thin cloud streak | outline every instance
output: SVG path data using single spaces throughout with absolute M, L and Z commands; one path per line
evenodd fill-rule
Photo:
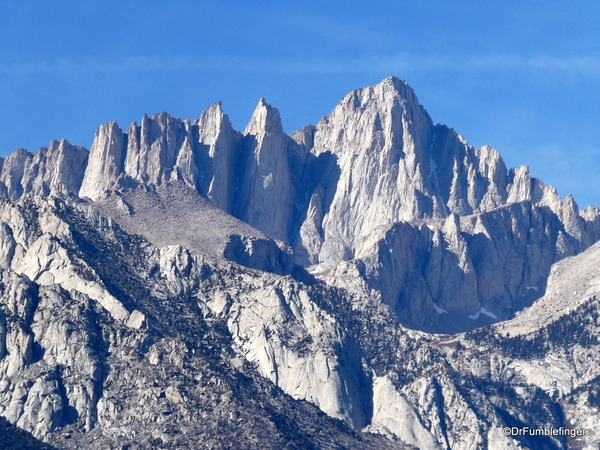
M 491 54 L 493 55 L 460 57 L 438 56 L 416 57 L 412 55 L 403 55 L 387 60 L 383 57 L 379 62 L 380 68 L 397 69 L 408 69 L 425 71 L 438 70 L 449 70 L 469 72 L 476 72 L 492 70 L 540 70 L 576 74 L 584 76 L 595 76 L 600 74 L 600 56 L 559 56 L 545 55 L 525 56 L 513 54 Z M 371 62 L 377 64 L 376 60 Z
M 553 72 L 559 74 L 591 77 L 600 75 L 600 56 L 596 55 L 570 56 L 499 54 L 460 57 L 462 56 L 398 54 L 391 56 L 380 56 L 357 58 L 326 58 L 304 59 L 285 58 L 277 59 L 263 59 L 218 55 L 205 57 L 179 56 L 148 56 L 130 57 L 113 61 L 99 60 L 91 58 L 77 59 L 61 59 L 54 61 L 40 61 L 0 66 L 0 73 L 18 76 L 41 74 L 48 75 L 108 74 L 153 72 L 160 71 L 233 71 L 259 73 L 308 74 L 334 75 L 347 73 L 382 73 L 426 72 L 443 70 L 472 73 L 494 70 L 520 70 Z

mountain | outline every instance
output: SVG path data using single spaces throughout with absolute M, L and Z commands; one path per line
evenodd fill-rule
M 143 118 L 123 131 L 114 121 L 100 125 L 90 151 L 61 140 L 35 153 L 20 149 L 0 162 L 0 299 L 0 416 L 60 448 L 294 448 L 405 448 L 440 449 L 597 448 L 598 406 L 598 315 L 595 268 L 600 237 L 600 210 L 591 206 L 580 212 L 572 195 L 562 200 L 552 187 L 531 176 L 526 166 L 508 171 L 499 153 L 487 146 L 477 150 L 452 129 L 433 122 L 407 83 L 391 76 L 377 85 L 350 92 L 326 117 L 287 136 L 277 109 L 261 99 L 244 133 L 235 130 L 217 102 L 194 121 L 176 119 L 165 113 Z M 505 427 L 588 429 L 586 436 L 504 436 Z

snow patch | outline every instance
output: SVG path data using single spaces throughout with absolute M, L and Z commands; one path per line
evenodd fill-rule
M 469 319 L 476 320 L 481 316 L 479 315 L 483 314 L 494 319 L 498 320 L 498 317 L 493 313 L 488 311 L 484 308 L 480 306 L 480 310 L 475 313 L 476 314 L 468 315 Z
M 481 314 L 482 314 L 486 315 L 492 318 L 497 320 L 499 318 L 494 314 L 486 310 L 485 310 L 482 306 L 480 310 Z
M 529 290 L 539 291 L 539 287 L 537 286 L 527 286 L 526 289 Z
M 269 175 L 263 176 L 263 188 L 266 189 L 270 186 L 272 185 L 273 175 L 272 173 L 267 174 Z
M 441 308 L 434 302 L 433 304 L 435 309 L 438 314 L 448 313 L 449 312 Z
M 473 320 L 477 320 L 479 318 L 481 311 L 477 311 L 475 314 L 469 315 L 468 314 L 468 318 L 472 319 Z

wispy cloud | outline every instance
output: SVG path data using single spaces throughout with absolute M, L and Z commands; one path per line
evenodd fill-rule
M 600 55 L 569 55 L 565 56 L 545 55 L 492 54 L 480 55 L 439 55 L 421 56 L 405 54 L 389 58 L 381 57 L 370 61 L 370 67 L 376 67 L 389 69 L 418 70 L 426 71 L 437 70 L 447 70 L 471 72 L 477 72 L 493 70 L 513 70 L 546 71 L 593 76 L 600 74 Z
M 328 74 L 359 73 L 395 73 L 433 71 L 445 70 L 472 73 L 490 71 L 513 71 L 517 70 L 550 72 L 561 75 L 592 76 L 600 76 L 600 55 L 569 55 L 565 56 L 545 55 L 494 54 L 478 55 L 420 55 L 404 53 L 393 55 L 384 55 L 361 57 L 315 58 L 311 59 L 295 58 L 258 58 L 218 55 L 199 57 L 185 55 L 173 56 L 144 56 L 130 57 L 112 60 L 102 60 L 93 58 L 71 59 L 59 59 L 51 61 L 38 61 L 0 65 L 0 73 L 16 75 L 43 74 L 54 74 L 58 75 L 138 73 L 162 71 L 233 71 L 263 73 Z

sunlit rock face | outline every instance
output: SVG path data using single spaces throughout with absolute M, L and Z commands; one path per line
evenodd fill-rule
M 244 133 L 235 132 L 219 104 L 212 105 L 193 123 L 162 113 L 132 124 L 125 133 L 112 121 L 99 127 L 78 196 L 102 202 L 110 192 L 133 188 L 151 190 L 174 183 L 184 183 L 221 209 L 271 237 L 291 245 L 297 263 L 333 285 L 344 285 L 338 276 L 348 264 L 360 264 L 359 276 L 380 293 L 383 302 L 392 306 L 405 324 L 431 331 L 460 331 L 505 318 L 528 303 L 534 286 L 542 286 L 554 261 L 580 252 L 598 239 L 600 227 L 597 210 L 581 213 L 571 195 L 563 202 L 554 188 L 531 176 L 526 166 L 508 171 L 499 153 L 487 145 L 480 150 L 469 146 L 465 138 L 443 125 L 434 125 L 407 83 L 391 76 L 377 85 L 353 91 L 343 98 L 329 116 L 288 136 L 283 130 L 278 110 L 261 99 Z M 396 235 L 400 222 L 419 228 L 418 245 Z M 375 236 L 390 237 L 376 242 Z
M 528 168 L 507 169 L 499 153 L 487 145 L 477 150 L 453 130 L 432 121 L 407 83 L 391 76 L 377 85 L 352 91 L 324 118 L 289 135 L 283 131 L 278 110 L 261 98 L 244 132 L 236 131 L 217 102 L 192 121 L 158 113 L 122 129 L 115 121 L 100 125 L 90 151 L 62 140 L 34 153 L 19 149 L 0 163 L 0 416 L 60 448 L 330 448 L 332 441 L 346 448 L 500 449 L 571 448 L 557 437 L 540 442 L 504 436 L 503 426 L 597 427 L 598 315 L 596 262 L 600 235 L 600 211 L 593 206 L 581 211 L 571 195 L 562 200 L 552 187 L 531 176 Z M 572 448 L 596 448 L 598 442 L 591 435 Z
M 12 199 L 16 199 L 29 193 L 41 196 L 64 194 L 78 192 L 82 183 L 83 175 L 88 159 L 88 151 L 82 147 L 73 146 L 63 139 L 62 141 L 52 141 L 47 148 L 43 148 L 36 152 L 29 152 L 24 149 L 18 149 L 8 157 L 0 159 L 0 195 Z

